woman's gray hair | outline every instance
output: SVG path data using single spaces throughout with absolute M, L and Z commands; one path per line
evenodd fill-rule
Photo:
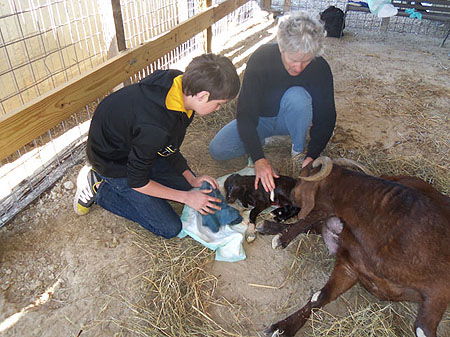
M 292 12 L 282 17 L 279 24 L 277 34 L 277 41 L 280 48 L 281 52 L 301 52 L 309 55 L 312 59 L 322 54 L 323 50 L 323 40 L 326 34 L 323 25 L 319 19 L 313 17 L 305 12 Z

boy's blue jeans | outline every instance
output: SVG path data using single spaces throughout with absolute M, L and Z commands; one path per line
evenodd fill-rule
M 136 222 L 155 234 L 167 238 L 175 237 L 181 230 L 182 226 L 180 218 L 174 210 L 167 200 L 149 196 L 134 190 L 128 186 L 126 177 L 120 178 L 115 178 L 105 177 L 100 175 L 104 180 L 97 192 L 95 202 L 103 208 L 115 214 Z M 168 160 L 164 158 L 159 158 L 154 163 L 151 170 L 151 179 L 165 186 L 184 191 L 190 190 L 192 187 L 183 176 L 177 173 L 173 168 Z
M 312 119 L 312 100 L 310 95 L 303 87 L 295 86 L 288 89 L 281 98 L 280 107 L 277 117 L 259 117 L 257 127 L 257 131 L 261 144 L 264 144 L 266 138 L 277 135 L 290 135 L 293 145 L 293 150 L 297 152 L 301 152 L 305 149 L 307 135 Z M 212 140 L 209 146 L 209 150 L 212 157 L 217 160 L 226 160 L 242 156 L 246 153 L 245 149 L 238 132 L 236 120 L 233 120 L 222 128 Z

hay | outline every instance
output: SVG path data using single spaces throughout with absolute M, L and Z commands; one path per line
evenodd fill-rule
M 211 263 L 215 253 L 187 238 L 180 240 L 176 239 L 166 240 L 154 237 L 150 239 L 138 232 L 132 233 L 135 237 L 134 243 L 148 261 L 141 274 L 136 276 L 142 278 L 140 293 L 142 297 L 135 303 L 126 298 L 121 298 L 122 303 L 129 308 L 133 315 L 119 320 L 115 319 L 115 323 L 119 325 L 134 336 L 209 336 L 214 337 L 243 336 L 235 331 L 227 331 L 212 319 L 208 311 L 214 305 L 226 306 L 233 310 L 237 310 L 229 303 L 213 297 L 217 284 L 217 278 L 206 271 L 206 266 Z
M 233 99 L 222 106 L 222 108 L 217 112 L 212 113 L 205 116 L 197 117 L 193 120 L 189 128 L 189 134 L 202 134 L 206 133 L 214 136 L 222 127 L 235 118 L 236 110 L 236 99 Z
M 405 317 L 398 312 L 393 304 L 388 302 L 378 303 L 368 300 L 361 296 L 357 296 L 357 303 L 352 304 L 348 302 L 348 315 L 342 316 L 335 316 L 321 309 L 314 310 L 310 320 L 312 332 L 309 336 L 317 337 L 330 336 L 374 337 L 394 337 L 411 335 L 411 330 Z

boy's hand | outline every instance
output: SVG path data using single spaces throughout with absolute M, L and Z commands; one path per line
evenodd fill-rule
M 208 182 L 214 189 L 219 189 L 219 185 L 216 179 L 213 178 L 209 176 L 203 175 L 205 176 L 193 177 L 189 182 L 193 187 L 197 187 L 200 188 L 203 182 L 204 181 Z M 210 190 L 208 193 L 209 193 L 212 191 Z
M 187 196 L 185 204 L 192 208 L 196 210 L 203 215 L 209 214 L 214 214 L 215 210 L 219 210 L 222 208 L 216 204 L 221 202 L 221 199 L 209 195 L 207 194 L 213 191 L 210 189 L 205 190 L 192 190 L 187 192 Z

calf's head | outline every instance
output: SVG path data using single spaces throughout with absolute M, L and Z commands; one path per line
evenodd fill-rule
M 225 196 L 227 203 L 233 203 L 243 195 L 245 191 L 246 186 L 245 185 L 240 183 L 241 177 L 239 174 L 232 174 L 224 181 Z

